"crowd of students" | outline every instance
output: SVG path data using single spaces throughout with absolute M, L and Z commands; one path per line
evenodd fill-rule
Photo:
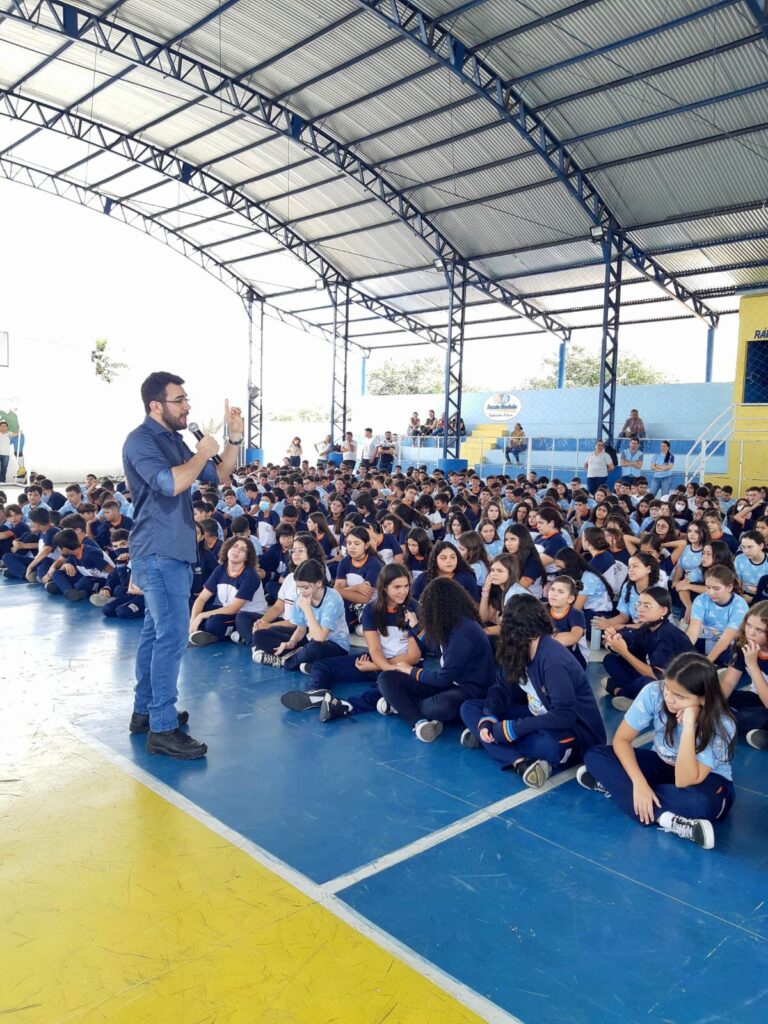
M 412 469 L 313 469 L 300 465 L 241 469 L 224 488 L 201 484 L 191 494 L 198 554 L 190 597 L 189 642 L 192 648 L 229 640 L 250 650 L 254 663 L 310 677 L 303 686 L 287 689 L 281 699 L 289 711 L 318 711 L 322 723 L 370 712 L 396 716 L 422 743 L 437 740 L 447 722 L 461 722 L 461 745 L 484 750 L 492 761 L 537 788 L 558 771 L 581 764 L 576 777 L 584 788 L 610 794 L 621 811 L 709 848 L 714 844 L 713 823 L 725 817 L 733 800 L 731 761 L 737 735 L 755 749 L 768 750 L 768 488 L 754 486 L 736 498 L 731 488 L 690 484 L 653 498 L 642 475 L 598 486 L 590 496 L 581 479 L 493 476 Z M 131 496 L 125 484 L 90 476 L 59 493 L 50 481 L 35 475 L 18 503 L 0 493 L 0 554 L 5 577 L 40 585 L 55 599 L 88 600 L 109 618 L 142 618 L 145 600 L 131 579 Z M 603 688 L 596 699 L 586 673 L 590 654 L 605 647 Z M 603 698 L 626 715 L 609 745 L 598 702 Z M 647 728 L 653 731 L 653 750 L 635 749 L 632 741 Z M 358 692 L 337 694 L 341 684 L 358 684 Z

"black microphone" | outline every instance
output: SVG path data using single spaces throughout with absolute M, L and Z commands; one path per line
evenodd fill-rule
M 205 436 L 198 424 L 194 422 L 190 422 L 188 425 L 188 429 L 199 442 Z M 218 454 L 214 454 L 211 459 L 215 465 L 219 465 L 221 462 L 221 458 Z

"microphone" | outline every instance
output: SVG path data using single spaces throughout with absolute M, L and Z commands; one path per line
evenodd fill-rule
M 203 439 L 204 435 L 198 424 L 194 422 L 190 422 L 188 425 L 188 429 L 198 441 Z M 213 454 L 212 460 L 215 465 L 219 465 L 221 462 L 221 457 L 217 454 Z

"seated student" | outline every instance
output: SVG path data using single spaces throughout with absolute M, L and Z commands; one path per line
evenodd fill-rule
M 120 507 L 117 501 L 111 499 L 104 502 L 102 506 L 103 517 L 93 524 L 93 538 L 103 550 L 108 548 L 111 531 L 117 529 L 121 529 L 129 531 L 133 528 L 133 521 L 126 516 L 121 514 Z
M 273 510 L 274 502 L 274 496 L 270 491 L 265 491 L 259 496 L 258 513 L 255 517 L 256 523 L 256 536 L 264 549 L 275 543 L 275 530 L 280 521 L 277 513 Z
M 459 537 L 466 532 L 471 532 L 472 527 L 468 518 L 463 512 L 453 511 L 448 516 L 445 522 L 444 541 L 454 546 L 458 546 Z
M 440 667 L 436 669 L 416 668 L 403 658 L 395 662 L 394 667 L 383 672 L 377 680 L 384 702 L 378 709 L 385 714 L 397 714 L 413 731 L 418 740 L 430 743 L 442 733 L 444 723 L 458 719 L 460 706 L 468 698 L 483 698 L 493 678 L 494 669 L 492 647 L 479 621 L 477 605 L 457 582 L 445 578 L 436 578 L 425 588 L 420 605 L 420 619 L 424 632 L 423 647 L 440 648 Z
M 671 579 L 671 586 L 684 611 L 684 622 L 689 622 L 691 611 L 691 598 L 686 587 L 679 587 L 679 583 L 700 583 L 703 578 L 701 563 L 703 548 L 710 538 L 704 523 L 691 521 L 687 526 L 685 540 L 681 539 L 671 546 L 671 560 L 675 567 Z M 670 546 L 668 541 L 665 546 Z
M 715 664 L 721 667 L 727 666 L 731 659 L 731 648 L 748 608 L 747 602 L 735 591 L 739 584 L 734 573 L 722 566 L 714 566 L 705 573 L 706 592 L 695 599 L 692 606 L 690 623 L 687 631 L 689 639 L 697 650 Z
M 110 559 L 94 544 L 80 539 L 74 529 L 65 528 L 59 531 L 53 539 L 54 544 L 60 551 L 60 560 L 50 568 L 43 579 L 49 580 L 44 586 L 48 592 L 55 595 L 62 594 L 71 601 L 85 600 L 103 585 L 114 566 Z
M 504 610 L 496 654 L 499 665 L 496 680 L 484 700 L 469 700 L 462 705 L 461 714 L 466 728 L 461 738 L 462 745 L 483 748 L 504 770 L 514 770 L 528 787 L 540 788 L 553 773 L 581 760 L 589 746 L 605 742 L 605 731 L 586 673 L 569 651 L 554 639 L 550 613 L 532 595 L 519 595 L 510 599 Z
M 610 549 L 609 538 L 604 530 L 594 527 L 590 524 L 583 529 L 581 535 L 581 549 L 591 568 L 601 574 L 610 589 L 612 600 L 618 594 L 626 579 L 627 573 L 627 567 L 625 563 L 617 559 Z
M 488 636 L 494 638 L 499 635 L 500 625 L 505 603 L 514 595 L 528 593 L 520 584 L 518 575 L 519 569 L 517 560 L 509 554 L 501 554 L 491 561 L 488 574 L 481 588 L 479 605 L 480 619 Z
M 612 706 L 618 710 L 625 712 L 640 691 L 649 681 L 661 679 L 668 664 L 679 654 L 693 651 L 693 647 L 687 635 L 668 620 L 672 605 L 669 592 L 660 585 L 646 589 L 638 598 L 636 613 L 639 628 L 619 630 L 610 628 L 605 631 L 604 644 L 609 653 L 604 657 L 603 666 L 607 674 L 603 680 L 608 694 L 612 696 Z
M 66 504 L 67 498 L 59 492 L 54 490 L 53 482 L 50 479 L 44 478 L 40 481 L 40 485 L 42 492 L 43 502 L 48 506 L 51 511 L 61 511 L 62 507 Z
M 574 550 L 564 547 L 558 553 L 555 560 L 555 565 L 559 574 L 569 576 L 581 586 L 574 603 L 575 609 L 583 612 L 586 622 L 587 634 L 591 629 L 591 621 L 596 616 L 611 612 L 613 608 L 614 595 L 610 585 L 601 572 L 593 566 L 593 561 L 588 562 Z
M 586 620 L 583 611 L 575 606 L 581 587 L 579 582 L 567 575 L 558 575 L 553 578 L 548 591 L 547 600 L 554 633 L 554 638 L 571 652 L 582 667 L 586 669 L 589 661 L 589 648 L 586 635 Z
M 475 574 L 478 588 L 482 587 L 487 577 L 490 563 L 484 543 L 478 533 L 474 531 L 469 531 L 460 535 L 456 549 L 462 558 Z
M 368 531 L 371 543 L 371 547 L 378 555 L 384 565 L 394 563 L 403 564 L 403 548 L 395 536 L 391 534 L 385 534 L 380 524 L 375 520 L 371 523 L 363 524 Z
M 543 594 L 543 585 L 546 574 L 541 558 L 527 527 L 521 524 L 517 523 L 507 527 L 504 536 L 504 551 L 515 557 L 518 563 L 519 579 L 520 584 L 534 596 L 541 598 Z
M 269 604 L 273 604 L 285 577 L 289 573 L 290 555 L 295 536 L 294 529 L 286 524 L 281 524 L 275 529 L 276 543 L 267 548 L 259 560 L 258 572 L 262 580 L 266 598 Z
M 555 555 L 568 545 L 562 534 L 563 520 L 557 509 L 549 506 L 541 506 L 537 511 L 537 521 L 538 537 L 535 541 L 535 545 L 540 555 L 541 560 L 548 575 L 556 574 Z
M 332 532 L 326 516 L 322 512 L 314 511 L 307 516 L 307 531 L 313 535 L 323 549 L 327 562 L 336 556 L 338 545 L 338 541 Z
M 762 601 L 752 605 L 741 626 L 735 643 L 732 661 L 725 673 L 721 675 L 721 687 L 736 721 L 738 734 L 744 736 L 748 744 L 756 749 L 768 750 L 768 601 Z
M 79 512 L 79 507 L 86 499 L 80 484 L 70 484 L 65 489 L 65 493 L 66 499 L 63 505 L 58 510 L 62 516 L 73 513 Z
M 27 573 L 36 555 L 39 554 L 40 544 L 50 526 L 49 516 L 50 511 L 38 507 L 31 512 L 28 522 L 23 519 L 23 509 L 21 521 L 11 529 L 14 536 L 10 543 L 10 550 L 3 556 L 2 561 L 6 576 L 11 579 L 23 580 L 27 579 Z M 35 582 L 38 576 L 34 575 L 30 582 Z
M 639 551 L 629 559 L 627 580 L 622 588 L 618 599 L 616 613 L 610 616 L 596 616 L 593 620 L 593 627 L 604 630 L 612 628 L 616 629 L 626 625 L 633 629 L 637 621 L 637 605 L 640 595 L 648 589 L 657 585 L 659 580 L 659 566 L 654 557 Z
M 233 519 L 230 526 L 231 536 L 247 540 L 253 547 L 258 561 L 261 557 L 263 553 L 263 548 L 257 537 L 252 533 L 251 520 L 248 516 L 244 515 Z
M 347 621 L 350 627 L 357 625 L 362 608 L 373 596 L 377 578 L 384 564 L 373 549 L 368 529 L 363 526 L 355 526 L 347 534 L 345 541 L 347 553 L 338 564 L 334 587 L 343 599 Z
M 420 527 L 415 527 L 408 531 L 405 541 L 403 563 L 410 571 L 414 581 L 426 570 L 430 553 L 432 548 L 432 544 L 426 531 Z
M 22 507 L 22 515 L 25 522 L 29 522 L 29 514 L 36 508 L 42 508 L 46 510 L 51 511 L 48 505 L 42 501 L 42 488 L 37 485 L 31 485 L 27 487 L 25 492 L 27 501 Z
M 56 551 L 55 538 L 59 531 L 58 526 L 53 525 L 51 519 L 53 513 L 41 508 L 37 508 L 30 513 L 29 521 L 30 533 L 37 541 L 37 552 L 27 565 L 24 577 L 30 583 L 39 583 L 53 564 Z M 8 572 L 9 576 L 13 576 L 12 572 Z
M 432 539 L 435 540 L 443 536 L 444 530 L 444 519 L 440 512 L 436 509 L 435 503 L 431 495 L 427 494 L 423 494 L 414 501 L 414 510 L 427 521 L 422 523 L 413 523 L 413 525 L 420 525 L 432 534 Z
M 294 574 L 299 565 L 311 558 L 324 564 L 323 550 L 310 533 L 302 533 L 294 536 L 284 577 L 274 602 L 262 616 L 253 623 L 250 635 L 248 631 L 248 622 L 243 619 L 236 620 L 236 631 L 231 635 L 238 642 L 250 643 L 252 647 L 252 658 L 257 663 L 261 663 L 260 651 L 271 655 L 282 642 L 292 635 L 295 627 L 289 616 L 297 596 Z M 326 566 L 327 579 L 331 577 Z
M 268 609 L 260 578 L 256 570 L 257 560 L 255 550 L 247 538 L 233 537 L 224 542 L 219 555 L 219 565 L 205 582 L 191 609 L 189 628 L 189 643 L 194 646 L 204 646 L 228 638 L 235 629 L 235 620 L 238 613 L 251 616 L 253 621 Z
M 709 537 L 711 541 L 721 541 L 726 544 L 734 556 L 738 550 L 738 542 L 732 534 L 723 530 L 723 525 L 721 516 L 714 510 L 704 512 L 703 521 L 708 531 Z
M 219 538 L 219 526 L 213 518 L 206 517 L 197 520 L 197 524 L 200 528 L 202 533 L 202 540 L 198 547 L 198 558 L 204 581 L 218 567 L 220 551 L 223 543 Z
M 653 825 L 710 850 L 715 845 L 713 821 L 724 819 L 734 800 L 731 764 L 736 730 L 734 719 L 721 692 L 717 671 L 710 661 L 692 652 L 679 655 L 668 665 L 663 682 L 650 682 L 641 690 L 615 734 L 612 744 L 592 747 L 585 755 L 585 765 L 577 772 L 577 780 L 584 788 L 611 795 L 613 804 L 642 825 Z M 653 750 L 633 747 L 633 742 L 649 725 L 654 731 Z
M 495 524 L 490 520 L 486 518 L 481 518 L 476 529 L 477 534 L 479 535 L 483 543 L 488 559 L 490 559 L 501 553 L 503 549 L 503 543 L 498 534 Z
M 294 574 L 297 596 L 289 617 L 294 626 L 292 634 L 275 648 L 274 655 L 262 650 L 254 651 L 253 660 L 258 663 L 272 667 L 283 667 L 290 671 L 300 670 L 306 674 L 311 672 L 311 664 L 316 661 L 343 656 L 349 652 L 349 632 L 345 616 L 344 602 L 340 594 L 328 585 L 325 566 L 314 559 L 309 559 L 298 566 Z
M 90 596 L 90 603 L 101 608 L 105 617 L 127 620 L 143 618 L 145 613 L 145 600 L 142 591 L 132 582 L 130 565 L 124 562 L 117 564 L 107 578 L 104 586 Z M 127 530 L 114 530 L 111 539 L 111 550 L 119 556 L 121 552 L 128 554 L 128 544 L 129 534 Z
M 404 566 L 392 563 L 383 568 L 377 580 L 375 597 L 362 609 L 362 625 L 367 651 L 345 656 L 314 661 L 311 670 L 311 688 L 307 691 L 292 690 L 282 695 L 281 702 L 289 710 L 300 711 L 318 708 L 322 722 L 375 710 L 382 699 L 377 683 L 380 673 L 393 668 L 395 664 L 404 661 L 414 666 L 422 659 L 422 653 L 417 641 L 418 625 L 415 602 L 411 598 L 411 576 Z M 362 694 L 342 700 L 334 696 L 331 690 L 334 683 L 363 682 L 369 687 Z M 382 704 L 382 713 L 388 709 Z
M 478 593 L 475 574 L 459 553 L 455 547 L 446 540 L 437 542 L 433 547 L 429 557 L 426 570 L 414 581 L 413 596 L 416 601 L 420 601 L 421 596 L 428 583 L 437 578 L 446 578 L 454 580 L 466 590 L 472 600 L 477 601 Z
M 21 507 L 17 504 L 13 503 L 5 506 L 5 521 L 0 528 L 0 557 L 11 552 L 13 543 L 22 539 L 29 531 L 27 526 L 24 522 Z
M 741 553 L 736 556 L 734 566 L 736 575 L 742 587 L 742 594 L 747 602 L 751 603 L 754 599 L 761 581 L 768 573 L 768 556 L 766 552 L 766 539 L 760 531 L 756 530 L 743 531 L 740 537 Z

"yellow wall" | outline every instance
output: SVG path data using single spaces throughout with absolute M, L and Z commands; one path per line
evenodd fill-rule
M 747 344 L 756 338 L 757 332 L 765 332 L 756 344 L 764 344 L 768 350 L 768 294 L 741 297 L 740 301 L 739 324 L 739 335 L 734 386 L 734 433 L 729 446 L 729 467 L 728 478 L 735 488 L 741 479 L 740 494 L 751 484 L 764 484 L 768 479 L 768 405 L 743 405 Z

